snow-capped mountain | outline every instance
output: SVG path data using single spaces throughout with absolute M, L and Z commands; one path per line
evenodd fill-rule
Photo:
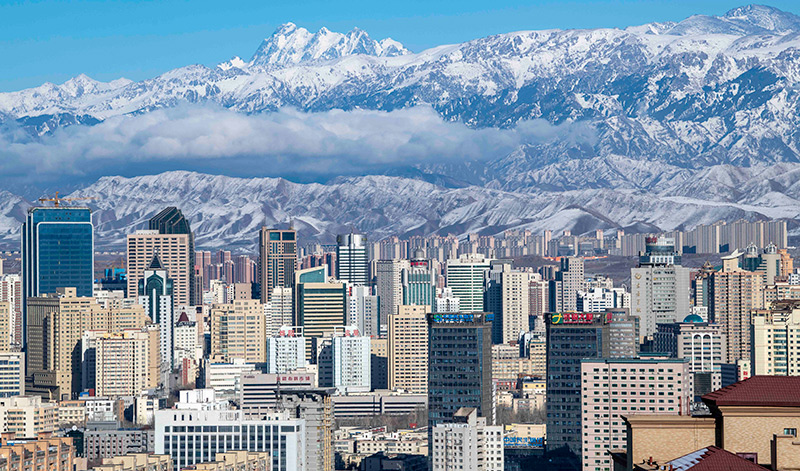
M 106 177 L 78 193 L 104 195 L 98 205 L 99 231 L 116 242 L 160 204 L 178 204 L 191 217 L 201 243 L 211 247 L 237 243 L 238 232 L 251 233 L 258 225 L 293 221 L 308 236 L 328 241 L 336 231 L 354 225 L 376 237 L 396 233 L 498 232 L 511 227 L 584 229 L 622 227 L 639 222 L 667 229 L 741 217 L 799 217 L 800 184 L 800 17 L 771 7 L 752 5 L 734 9 L 721 16 L 693 16 L 676 23 L 653 23 L 620 29 L 550 30 L 507 33 L 413 53 L 392 39 L 374 40 L 358 28 L 344 35 L 323 29 L 313 33 L 288 22 L 263 41 L 249 60 L 236 57 L 218 66 L 189 65 L 137 83 L 122 79 L 103 84 L 82 75 L 65 83 L 0 94 L 0 121 L 15 121 L 42 139 L 59 127 L 91 125 L 120 115 L 139 115 L 185 103 L 212 103 L 245 114 L 267 113 L 286 106 L 308 111 L 369 109 L 389 111 L 423 104 L 434 108 L 445 120 L 460 121 L 473 128 L 522 126 L 536 118 L 553 124 L 584 123 L 595 132 L 591 140 L 574 140 L 568 135 L 521 147 L 497 160 L 419 164 L 412 168 L 394 168 L 386 175 L 337 179 L 327 184 L 297 184 L 273 178 L 243 179 L 175 172 L 137 178 Z M 0 194 L 1 203 L 12 197 Z

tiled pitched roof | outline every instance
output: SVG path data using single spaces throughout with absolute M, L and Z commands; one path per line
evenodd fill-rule
M 800 377 L 782 376 L 755 376 L 702 396 L 703 401 L 712 406 L 728 406 L 745 405 L 787 407 L 800 407 Z
M 767 468 L 765 468 L 716 446 L 709 446 L 668 462 L 667 464 L 672 466 L 673 471 L 763 471 Z

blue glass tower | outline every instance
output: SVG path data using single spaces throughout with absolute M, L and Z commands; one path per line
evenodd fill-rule
M 77 289 L 77 295 L 83 297 L 91 297 L 93 293 L 93 228 L 90 209 L 86 207 L 34 207 L 29 210 L 21 231 L 23 302 L 24 307 L 28 298 L 56 292 L 56 288 L 73 287 Z M 23 310 L 23 347 L 27 341 L 27 318 Z

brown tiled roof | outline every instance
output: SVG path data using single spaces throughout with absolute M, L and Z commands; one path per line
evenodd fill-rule
M 782 407 L 800 407 L 800 377 L 782 376 L 755 376 L 702 396 L 703 401 L 710 406 L 743 406 L 748 405 Z
M 767 469 L 741 457 L 715 446 L 709 446 L 668 462 L 674 471 L 763 471 Z
M 187 315 L 186 312 L 182 312 L 180 316 L 179 317 L 178 322 L 189 322 L 190 320 Z

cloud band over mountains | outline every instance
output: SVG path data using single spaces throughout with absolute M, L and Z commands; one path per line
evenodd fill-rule
M 509 129 L 488 128 L 472 129 L 462 123 L 445 121 L 431 108 L 423 106 L 393 111 L 343 110 L 308 113 L 286 108 L 272 113 L 249 115 L 210 105 L 182 105 L 139 115 L 114 117 L 94 126 L 69 126 L 40 137 L 33 137 L 13 125 L 6 125 L 0 133 L 0 171 L 4 177 L 57 181 L 62 178 L 89 177 L 112 174 L 141 175 L 176 169 L 214 171 L 239 176 L 273 176 L 306 174 L 310 179 L 352 174 L 362 174 L 387 168 L 411 166 L 416 164 L 482 160 L 504 156 L 520 145 L 565 140 L 576 142 L 594 142 L 594 128 L 587 123 L 553 125 L 541 120 L 524 121 Z

